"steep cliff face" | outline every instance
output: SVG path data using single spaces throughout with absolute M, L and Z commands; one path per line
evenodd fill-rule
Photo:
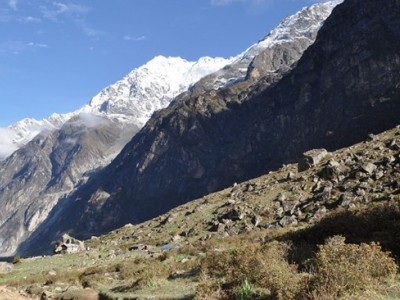
M 75 229 L 79 232 L 95 230 L 87 224 L 97 224 L 98 228 L 108 228 L 129 221 L 139 221 L 155 216 L 181 203 L 222 188 L 235 182 L 256 176 L 295 159 L 305 150 L 316 147 L 337 148 L 359 141 L 369 133 L 382 131 L 399 123 L 400 93 L 400 2 L 393 0 L 383 1 L 373 0 L 348 0 L 336 8 L 321 30 L 316 41 L 305 53 L 294 69 L 285 75 L 275 73 L 267 75 L 250 87 L 242 82 L 217 91 L 210 91 L 199 96 L 184 95 L 175 100 L 172 105 L 156 114 L 104 172 L 99 180 L 94 180 L 91 186 L 75 196 L 88 201 L 85 216 Z M 97 194 L 106 195 L 100 204 L 88 200 Z

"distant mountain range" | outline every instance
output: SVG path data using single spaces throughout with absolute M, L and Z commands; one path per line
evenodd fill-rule
M 19 244 L 26 241 L 18 251 L 23 254 L 43 251 L 44 242 L 52 239 L 60 231 L 75 231 L 84 235 L 101 232 L 129 221 L 139 221 L 160 213 L 182 202 L 230 183 L 233 178 L 227 177 L 219 182 L 209 177 L 206 187 L 202 182 L 198 188 L 192 181 L 201 182 L 219 159 L 211 152 L 214 147 L 222 148 L 233 144 L 229 141 L 223 146 L 224 137 L 237 129 L 220 124 L 215 128 L 212 120 L 216 115 L 223 117 L 227 106 L 242 104 L 277 82 L 294 67 L 304 52 L 314 41 L 321 26 L 332 10 L 340 1 L 333 1 L 306 8 L 286 19 L 266 37 L 237 56 L 229 59 L 205 57 L 194 63 L 180 58 L 157 57 L 99 93 L 88 104 L 74 112 L 61 115 L 54 114 L 48 119 L 40 121 L 27 119 L 10 126 L 7 130 L 12 139 L 12 147 L 17 150 L 13 153 L 2 153 L 4 159 L 0 164 L 0 202 L 3 208 L 0 213 L 0 253 L 5 256 L 14 254 Z M 196 152 L 186 151 L 184 147 L 191 147 L 207 155 L 208 162 L 200 161 Z M 136 136 L 109 166 L 105 168 L 117 155 L 132 136 Z M 158 157 L 164 152 L 172 155 L 161 162 Z M 139 196 L 148 206 L 139 205 L 135 208 Z M 166 138 L 165 133 L 176 135 L 174 139 Z M 248 176 L 240 176 L 240 172 L 232 175 L 235 179 Z M 216 136 L 222 130 L 225 135 Z M 171 104 L 167 109 L 156 111 Z M 134 135 L 146 124 L 139 134 Z M 207 135 L 199 134 L 199 129 Z M 138 193 L 134 198 L 132 193 Z

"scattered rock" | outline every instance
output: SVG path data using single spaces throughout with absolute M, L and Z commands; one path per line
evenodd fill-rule
M 276 201 L 282 202 L 281 203 L 287 199 L 285 195 L 282 193 L 280 193 L 277 198 Z
M 323 206 L 317 210 L 314 215 L 315 218 L 320 219 L 326 216 L 327 212 L 327 210 L 325 206 Z
M 296 216 L 292 216 L 294 215 L 290 216 L 285 216 L 279 221 L 279 225 L 283 227 L 284 227 L 292 225 L 297 225 L 298 223 Z
M 251 220 L 253 225 L 256 227 L 262 222 L 262 218 L 258 215 L 254 215 L 252 218 L 252 220 Z
M 283 208 L 283 206 L 282 208 L 281 206 L 277 208 L 276 213 L 276 214 L 278 218 L 282 218 L 283 217 L 285 212 Z
M 183 238 L 179 235 L 176 235 L 172 237 L 171 240 L 172 241 L 176 242 L 177 241 L 181 240 Z
M 379 170 L 377 171 L 376 171 L 374 175 L 374 179 L 377 180 L 381 179 L 384 175 L 384 171 L 383 170 Z
M 139 244 L 136 244 L 132 245 L 129 249 L 129 251 L 153 251 L 155 247 L 151 245 Z
M 294 180 L 296 177 L 294 173 L 293 172 L 289 172 L 286 177 L 288 181 L 289 180 Z
M 369 162 L 364 164 L 361 167 L 361 169 L 371 175 L 372 175 L 375 170 L 376 170 L 377 166 L 374 164 Z
M 379 141 L 379 136 L 375 135 L 371 133 L 368 135 L 368 140 L 371 141 Z
M 166 216 L 160 223 L 161 226 L 171 222 L 176 218 L 176 214 L 170 214 Z
M 210 225 L 211 225 L 208 230 L 211 232 L 223 232 L 225 229 L 226 225 L 223 223 L 221 223 L 217 221 L 210 223 Z
M 355 192 L 355 193 L 357 196 L 361 196 L 361 197 L 366 195 L 366 194 L 365 190 L 361 189 L 362 188 L 357 188 Z
M 40 300 L 49 300 L 53 299 L 52 296 L 53 296 L 51 292 L 47 291 L 44 291 L 41 295 Z
M 394 139 L 390 142 L 390 143 L 388 147 L 393 150 L 397 151 L 400 150 L 400 145 L 399 141 L 398 141 Z
M 169 277 L 169 279 L 171 279 L 186 278 L 191 277 L 200 273 L 200 268 L 195 268 L 193 269 L 188 271 L 180 270 L 173 272 Z
M 286 201 L 282 203 L 284 212 L 287 213 L 293 214 L 295 210 L 295 208 L 301 203 L 298 201 Z

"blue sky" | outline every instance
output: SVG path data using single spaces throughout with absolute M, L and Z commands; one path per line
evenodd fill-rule
M 292 14 L 305 6 L 324 1 L 300 0 L 75 0 L 0 0 L 0 126 L 4 127 L 25 117 L 44 118 L 55 112 L 62 113 L 74 110 L 82 106 L 103 88 L 120 79 L 133 69 L 145 63 L 156 55 L 179 56 L 189 60 L 195 60 L 202 56 L 217 56 L 228 57 L 238 54 L 264 36 L 285 17 Z

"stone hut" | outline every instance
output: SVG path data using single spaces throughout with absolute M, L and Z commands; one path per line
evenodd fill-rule
M 67 234 L 63 234 L 60 239 L 56 242 L 54 246 L 53 251 L 55 254 L 64 254 L 75 253 L 80 252 L 85 250 L 84 242 L 72 237 L 71 236 Z

